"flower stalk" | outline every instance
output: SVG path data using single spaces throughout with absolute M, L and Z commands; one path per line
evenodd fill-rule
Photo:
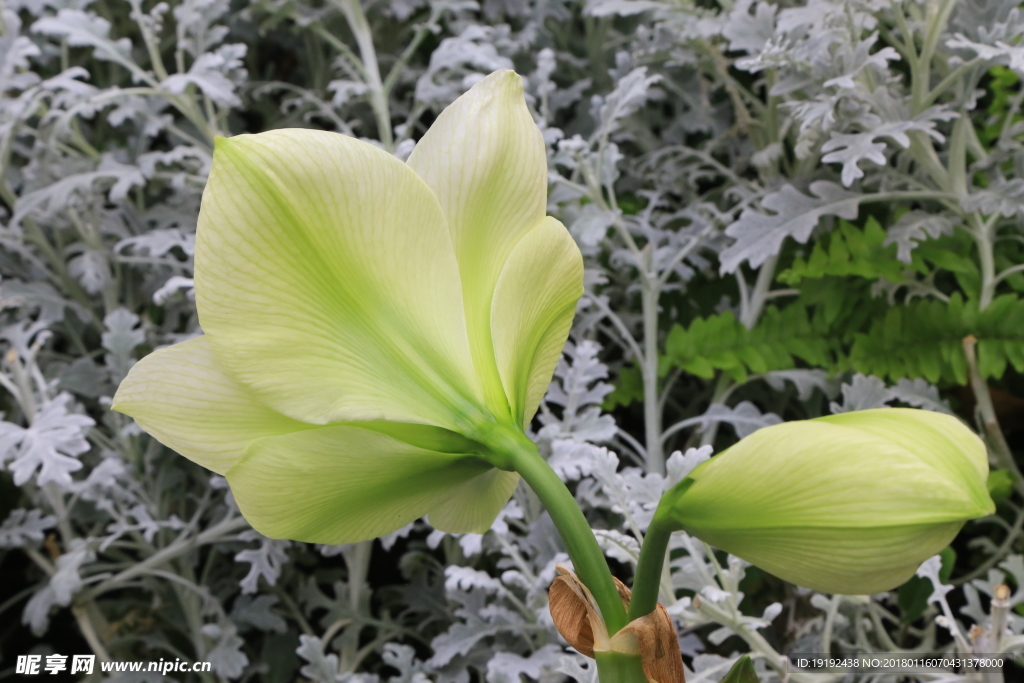
M 595 653 L 600 683 L 647 683 L 647 679 L 642 670 L 640 656 L 616 652 Z
M 540 454 L 535 443 L 522 432 L 496 428 L 488 431 L 482 440 L 488 442 L 492 455 L 488 460 L 517 472 L 535 493 L 551 517 L 572 561 L 576 574 L 590 592 L 600 611 L 608 636 L 613 636 L 625 627 L 630 620 L 603 553 L 590 526 L 570 491 Z M 608 651 L 594 653 L 601 683 L 645 683 L 647 679 L 643 672 L 640 654 Z
M 662 510 L 663 498 L 646 532 L 634 576 L 633 589 L 626 620 L 631 621 L 642 617 L 654 611 L 657 606 L 664 564 L 673 528 L 659 514 Z
M 514 469 L 532 489 L 548 512 L 566 546 L 576 572 L 592 593 L 602 613 L 609 635 L 613 635 L 627 623 L 626 613 L 610 573 L 606 560 L 588 523 L 575 499 L 551 467 L 541 457 L 535 444 L 523 434 L 519 434 L 517 439 L 519 447 L 507 455 Z

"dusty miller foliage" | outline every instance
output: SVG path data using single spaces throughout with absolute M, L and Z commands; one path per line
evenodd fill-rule
M 24 653 L 93 653 L 105 659 L 212 661 L 212 680 L 319 681 L 595 681 L 594 665 L 568 649 L 551 626 L 546 592 L 565 550 L 535 497 L 522 487 L 485 535 L 449 536 L 418 522 L 377 542 L 326 548 L 263 538 L 244 523 L 224 480 L 168 451 L 108 405 L 118 382 L 145 353 L 199 333 L 191 279 L 196 218 L 216 136 L 298 125 L 363 137 L 405 159 L 436 113 L 489 71 L 512 67 L 525 77 L 528 100 L 549 148 L 550 212 L 567 225 L 587 259 L 587 295 L 532 434 L 591 520 L 617 574 L 627 582 L 659 495 L 714 452 L 764 425 L 839 411 L 898 404 L 957 413 L 988 440 L 998 515 L 968 525 L 955 545 L 897 591 L 868 597 L 828 596 L 787 585 L 677 533 L 661 597 L 678 624 L 690 682 L 719 680 L 739 654 L 751 651 L 764 681 L 782 677 L 785 652 L 1014 652 L 1024 647 L 1021 479 L 1013 457 L 1021 436 L 1000 428 L 1020 424 L 1024 361 L 1024 89 L 1024 12 L 1013 2 L 994 0 L 727 2 L 648 0 L 503 0 L 261 1 L 8 0 L 0 5 L 0 338 L 3 390 L 0 429 L 0 612 L 0 676 Z M 811 680 L 790 666 L 790 681 Z

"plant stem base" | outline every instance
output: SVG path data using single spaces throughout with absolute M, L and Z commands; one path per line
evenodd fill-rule
M 647 683 L 647 679 L 643 672 L 640 655 L 631 655 L 614 652 L 604 652 L 602 653 L 595 653 L 600 683 Z

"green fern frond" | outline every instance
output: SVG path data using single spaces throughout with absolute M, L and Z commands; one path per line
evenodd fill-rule
M 848 221 L 840 221 L 838 229 L 830 234 L 822 237 L 814 246 L 807 258 L 797 256 L 790 267 L 778 275 L 778 280 L 791 286 L 798 285 L 803 279 L 818 279 L 830 276 L 857 276 L 873 280 L 883 277 L 892 282 L 901 282 L 905 280 L 904 271 L 909 268 L 922 270 L 922 265 L 918 259 L 909 265 L 898 260 L 896 245 L 883 246 L 886 239 L 886 232 L 872 216 L 867 221 L 863 229 Z
M 1019 371 L 1024 371 L 1024 301 L 1011 294 L 998 297 L 983 311 L 979 312 L 975 301 L 966 302 L 956 293 L 947 304 L 936 300 L 917 300 L 905 306 L 890 308 L 885 317 L 873 323 L 868 333 L 857 334 L 848 359 L 851 370 L 893 379 L 921 377 L 933 383 L 942 382 L 963 385 L 967 383 L 967 365 L 962 346 L 964 337 L 972 335 L 978 339 L 978 356 L 979 370 L 984 378 L 1001 378 L 1009 364 Z
M 768 306 L 755 329 L 748 330 L 729 312 L 706 318 L 697 318 L 686 328 L 676 324 L 671 330 L 666 341 L 666 349 L 661 368 L 663 374 L 670 367 L 677 367 L 698 377 L 712 378 L 717 370 L 725 372 L 738 381 L 745 381 L 749 374 L 757 374 L 796 367 L 797 359 L 819 366 L 833 365 L 833 343 L 824 324 L 813 320 L 804 306 L 791 305 L 783 309 Z

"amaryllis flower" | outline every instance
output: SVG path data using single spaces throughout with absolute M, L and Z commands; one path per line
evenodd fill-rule
M 582 291 L 583 262 L 574 241 L 559 222 L 545 215 L 547 172 L 544 142 L 524 103 L 520 77 L 506 70 L 485 77 L 439 116 L 406 163 L 368 143 L 334 133 L 295 129 L 218 139 L 197 228 L 195 287 L 202 336 L 152 353 L 134 367 L 117 392 L 113 408 L 133 417 L 148 433 L 188 458 L 226 477 L 245 517 L 266 536 L 335 544 L 373 538 L 427 515 L 434 527 L 451 532 L 483 532 L 508 500 L 519 479 L 507 462 L 549 383 Z

